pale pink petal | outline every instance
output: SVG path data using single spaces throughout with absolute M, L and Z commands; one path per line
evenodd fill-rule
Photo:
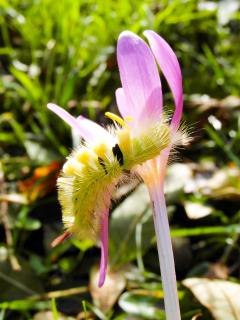
M 48 109 L 49 109 L 57 115 L 63 120 L 70 126 L 75 130 L 81 134 L 81 136 L 83 136 L 81 130 L 77 121 L 76 118 L 75 118 L 67 112 L 67 111 L 60 107 L 55 104 L 51 103 L 48 103 L 47 105 Z
M 109 132 L 94 122 L 85 118 L 81 116 L 80 116 L 76 119 L 65 110 L 62 108 L 52 103 L 47 103 L 47 107 L 56 114 L 75 130 L 79 133 L 81 137 L 85 139 L 88 143 L 94 143 L 99 140 L 106 140 L 104 139 L 112 140 L 113 138 Z
M 175 54 L 167 42 L 161 37 L 153 31 L 149 30 L 144 32 L 144 34 L 148 40 L 153 53 L 168 83 L 173 95 L 175 104 L 175 111 L 173 116 L 171 126 L 176 130 L 179 126 L 182 114 L 183 102 L 182 76 L 180 66 L 177 58 Z
M 95 144 L 98 141 L 105 141 L 111 143 L 113 143 L 113 136 L 105 129 L 99 125 L 97 123 L 82 116 L 80 116 L 77 118 L 77 122 L 80 127 L 85 131 L 89 133 L 88 134 L 87 142 Z
M 100 235 L 100 240 L 101 252 L 100 271 L 98 286 L 101 287 L 102 287 L 105 281 L 107 269 L 108 261 L 108 209 L 103 215 L 102 217 Z
M 117 58 L 122 86 L 128 105 L 128 115 L 131 116 L 138 121 L 144 120 L 151 118 L 161 116 L 162 102 L 162 94 L 160 78 L 154 57 L 146 42 L 132 32 L 124 31 L 119 36 L 117 47 Z M 126 109 L 123 105 L 120 97 L 121 102 L 119 106 L 122 112 L 125 113 Z
M 118 88 L 115 93 L 116 97 L 116 100 L 118 107 L 120 113 L 123 118 L 128 116 L 132 116 L 131 111 L 128 105 L 127 99 L 125 95 L 124 90 L 122 88 Z

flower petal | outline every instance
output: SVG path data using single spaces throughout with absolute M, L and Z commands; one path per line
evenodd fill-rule
M 128 104 L 128 106 L 124 107 L 121 100 L 119 107 L 124 114 L 128 107 L 128 116 L 132 116 L 136 120 L 144 120 L 161 115 L 162 105 L 162 95 L 161 84 L 156 63 L 152 53 L 146 42 L 132 32 L 124 31 L 119 36 L 117 47 L 117 57 L 122 85 Z M 118 94 L 118 99 L 121 94 Z
M 77 132 L 81 135 L 80 136 L 90 143 L 95 143 L 99 140 L 103 140 L 112 141 L 113 139 L 112 135 L 106 130 L 96 123 L 83 117 L 84 116 L 80 116 L 76 119 L 65 110 L 62 108 L 52 103 L 47 103 L 47 107 L 56 114 L 68 124 Z
M 116 101 L 118 106 L 119 111 L 122 117 L 125 118 L 125 117 L 130 116 L 130 111 L 127 100 L 126 96 L 124 92 L 123 88 L 118 88 L 115 93 L 116 97 Z
M 87 139 L 85 139 L 87 142 L 95 144 L 98 141 L 104 141 L 108 142 L 112 144 L 114 143 L 114 139 L 112 135 L 105 129 L 99 125 L 97 123 L 82 116 L 80 116 L 77 118 L 77 122 L 81 129 L 87 132 Z
M 67 112 L 67 111 L 60 107 L 55 104 L 51 103 L 48 103 L 47 105 L 48 109 L 49 109 L 57 115 L 63 120 L 70 126 L 75 130 L 81 134 L 81 136 L 83 136 L 81 130 L 81 129 L 78 124 L 76 119 Z
M 102 217 L 100 235 L 101 255 L 100 268 L 100 272 L 98 286 L 101 287 L 102 287 L 105 281 L 107 268 L 108 262 L 108 210 L 105 211 Z
M 153 53 L 168 83 L 173 95 L 175 104 L 175 111 L 173 116 L 171 126 L 176 130 L 179 126 L 182 114 L 183 102 L 182 76 L 180 66 L 177 58 L 175 54 L 167 42 L 161 37 L 152 30 L 148 30 L 144 32 L 144 34 L 148 40 Z

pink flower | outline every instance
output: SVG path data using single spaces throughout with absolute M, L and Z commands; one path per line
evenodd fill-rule
M 154 210 L 154 219 L 161 265 L 161 270 L 165 295 L 165 304 L 167 319 L 180 319 L 176 288 L 175 273 L 163 190 L 163 183 L 170 151 L 179 136 L 178 130 L 182 114 L 183 101 L 182 78 L 180 67 L 176 56 L 166 41 L 153 31 L 147 30 L 144 34 L 150 45 L 133 33 L 128 31 L 122 32 L 119 37 L 117 47 L 117 57 L 122 87 L 116 90 L 116 98 L 119 111 L 123 119 L 111 114 L 110 116 L 118 125 L 113 133 L 106 130 L 97 124 L 82 117 L 74 118 L 63 109 L 53 104 L 48 104 L 48 107 L 80 134 L 83 139 L 87 142 L 87 146 L 81 147 L 80 154 L 83 147 L 92 150 L 97 154 L 98 160 L 106 174 L 110 174 L 106 163 L 112 163 L 117 160 L 116 166 L 136 172 L 140 175 L 148 187 Z M 109 183 L 104 195 L 97 203 L 94 207 L 94 217 L 98 220 L 96 230 L 100 229 L 101 255 L 99 287 L 103 285 L 106 273 L 108 257 L 108 215 L 110 204 L 111 194 L 122 173 L 118 173 L 114 172 L 112 179 Z M 163 111 L 162 89 L 157 64 L 167 81 L 172 92 L 175 108 L 172 119 L 169 124 Z M 69 159 L 63 171 L 65 175 L 62 179 L 70 179 L 71 173 L 79 176 L 81 169 L 76 162 L 78 150 Z M 69 226 L 66 234 L 76 233 L 72 216 L 68 211 L 73 208 L 72 204 L 66 200 L 67 204 L 63 205 L 65 212 L 65 226 Z M 130 146 L 134 152 L 135 160 L 130 159 L 126 150 Z M 106 148 L 98 147 L 107 141 Z M 96 167 L 97 160 L 93 163 Z M 146 141 L 149 141 L 149 149 Z M 81 164 L 86 162 L 80 160 Z M 66 237 L 61 236 L 60 240 Z
M 131 32 L 127 31 L 121 33 L 119 37 L 117 48 L 117 56 L 122 87 L 116 90 L 116 98 L 119 111 L 123 117 L 128 116 L 134 118 L 134 128 L 137 130 L 150 122 L 155 121 L 163 116 L 163 103 L 161 83 L 156 62 L 167 81 L 172 92 L 175 105 L 175 110 L 170 124 L 173 143 L 178 138 L 176 137 L 182 115 L 183 101 L 182 74 L 177 58 L 175 54 L 167 42 L 161 37 L 153 31 L 148 30 L 143 33 L 149 41 L 150 47 L 142 39 Z M 168 158 L 171 147 L 171 143 L 161 154 L 156 161 L 153 161 L 153 173 L 157 180 L 164 178 Z M 155 171 L 157 167 L 157 176 Z

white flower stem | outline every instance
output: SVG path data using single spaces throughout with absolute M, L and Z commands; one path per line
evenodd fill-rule
M 158 187 L 153 187 L 149 190 L 153 208 L 153 212 L 155 231 L 156 232 L 157 246 L 160 264 L 161 275 L 164 293 L 164 299 L 166 318 L 168 320 L 181 320 L 179 303 L 177 291 L 175 268 L 169 225 L 166 206 L 164 194 L 162 187 L 158 185 Z

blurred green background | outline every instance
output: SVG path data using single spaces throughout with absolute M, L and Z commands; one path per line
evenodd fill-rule
M 120 85 L 115 53 L 116 44 L 119 33 L 124 30 L 130 30 L 140 35 L 146 29 L 153 29 L 168 41 L 178 56 L 182 68 L 185 94 L 184 119 L 193 139 L 190 146 L 180 151 L 169 167 L 166 183 L 166 192 L 174 249 L 182 315 L 182 319 L 210 319 L 225 320 L 240 319 L 240 252 L 239 248 L 240 188 L 240 121 L 239 117 L 240 97 L 240 3 L 236 0 L 208 1 L 186 0 L 120 0 L 63 0 L 59 1 L 43 0 L 0 0 L 0 157 L 0 319 L 43 319 L 164 319 L 163 296 L 150 205 L 144 186 L 134 179 L 130 184 L 122 186 L 115 194 L 110 221 L 110 273 L 106 284 L 100 292 L 96 284 L 100 253 L 99 244 L 71 239 L 52 250 L 50 242 L 62 232 L 61 214 L 56 192 L 56 178 L 65 158 L 77 142 L 77 137 L 73 136 L 69 128 L 46 108 L 47 102 L 54 102 L 65 108 L 73 115 L 82 114 L 100 123 L 106 124 L 104 113 L 107 109 L 116 112 L 115 91 Z M 172 97 L 163 78 L 165 105 L 172 107 Z

